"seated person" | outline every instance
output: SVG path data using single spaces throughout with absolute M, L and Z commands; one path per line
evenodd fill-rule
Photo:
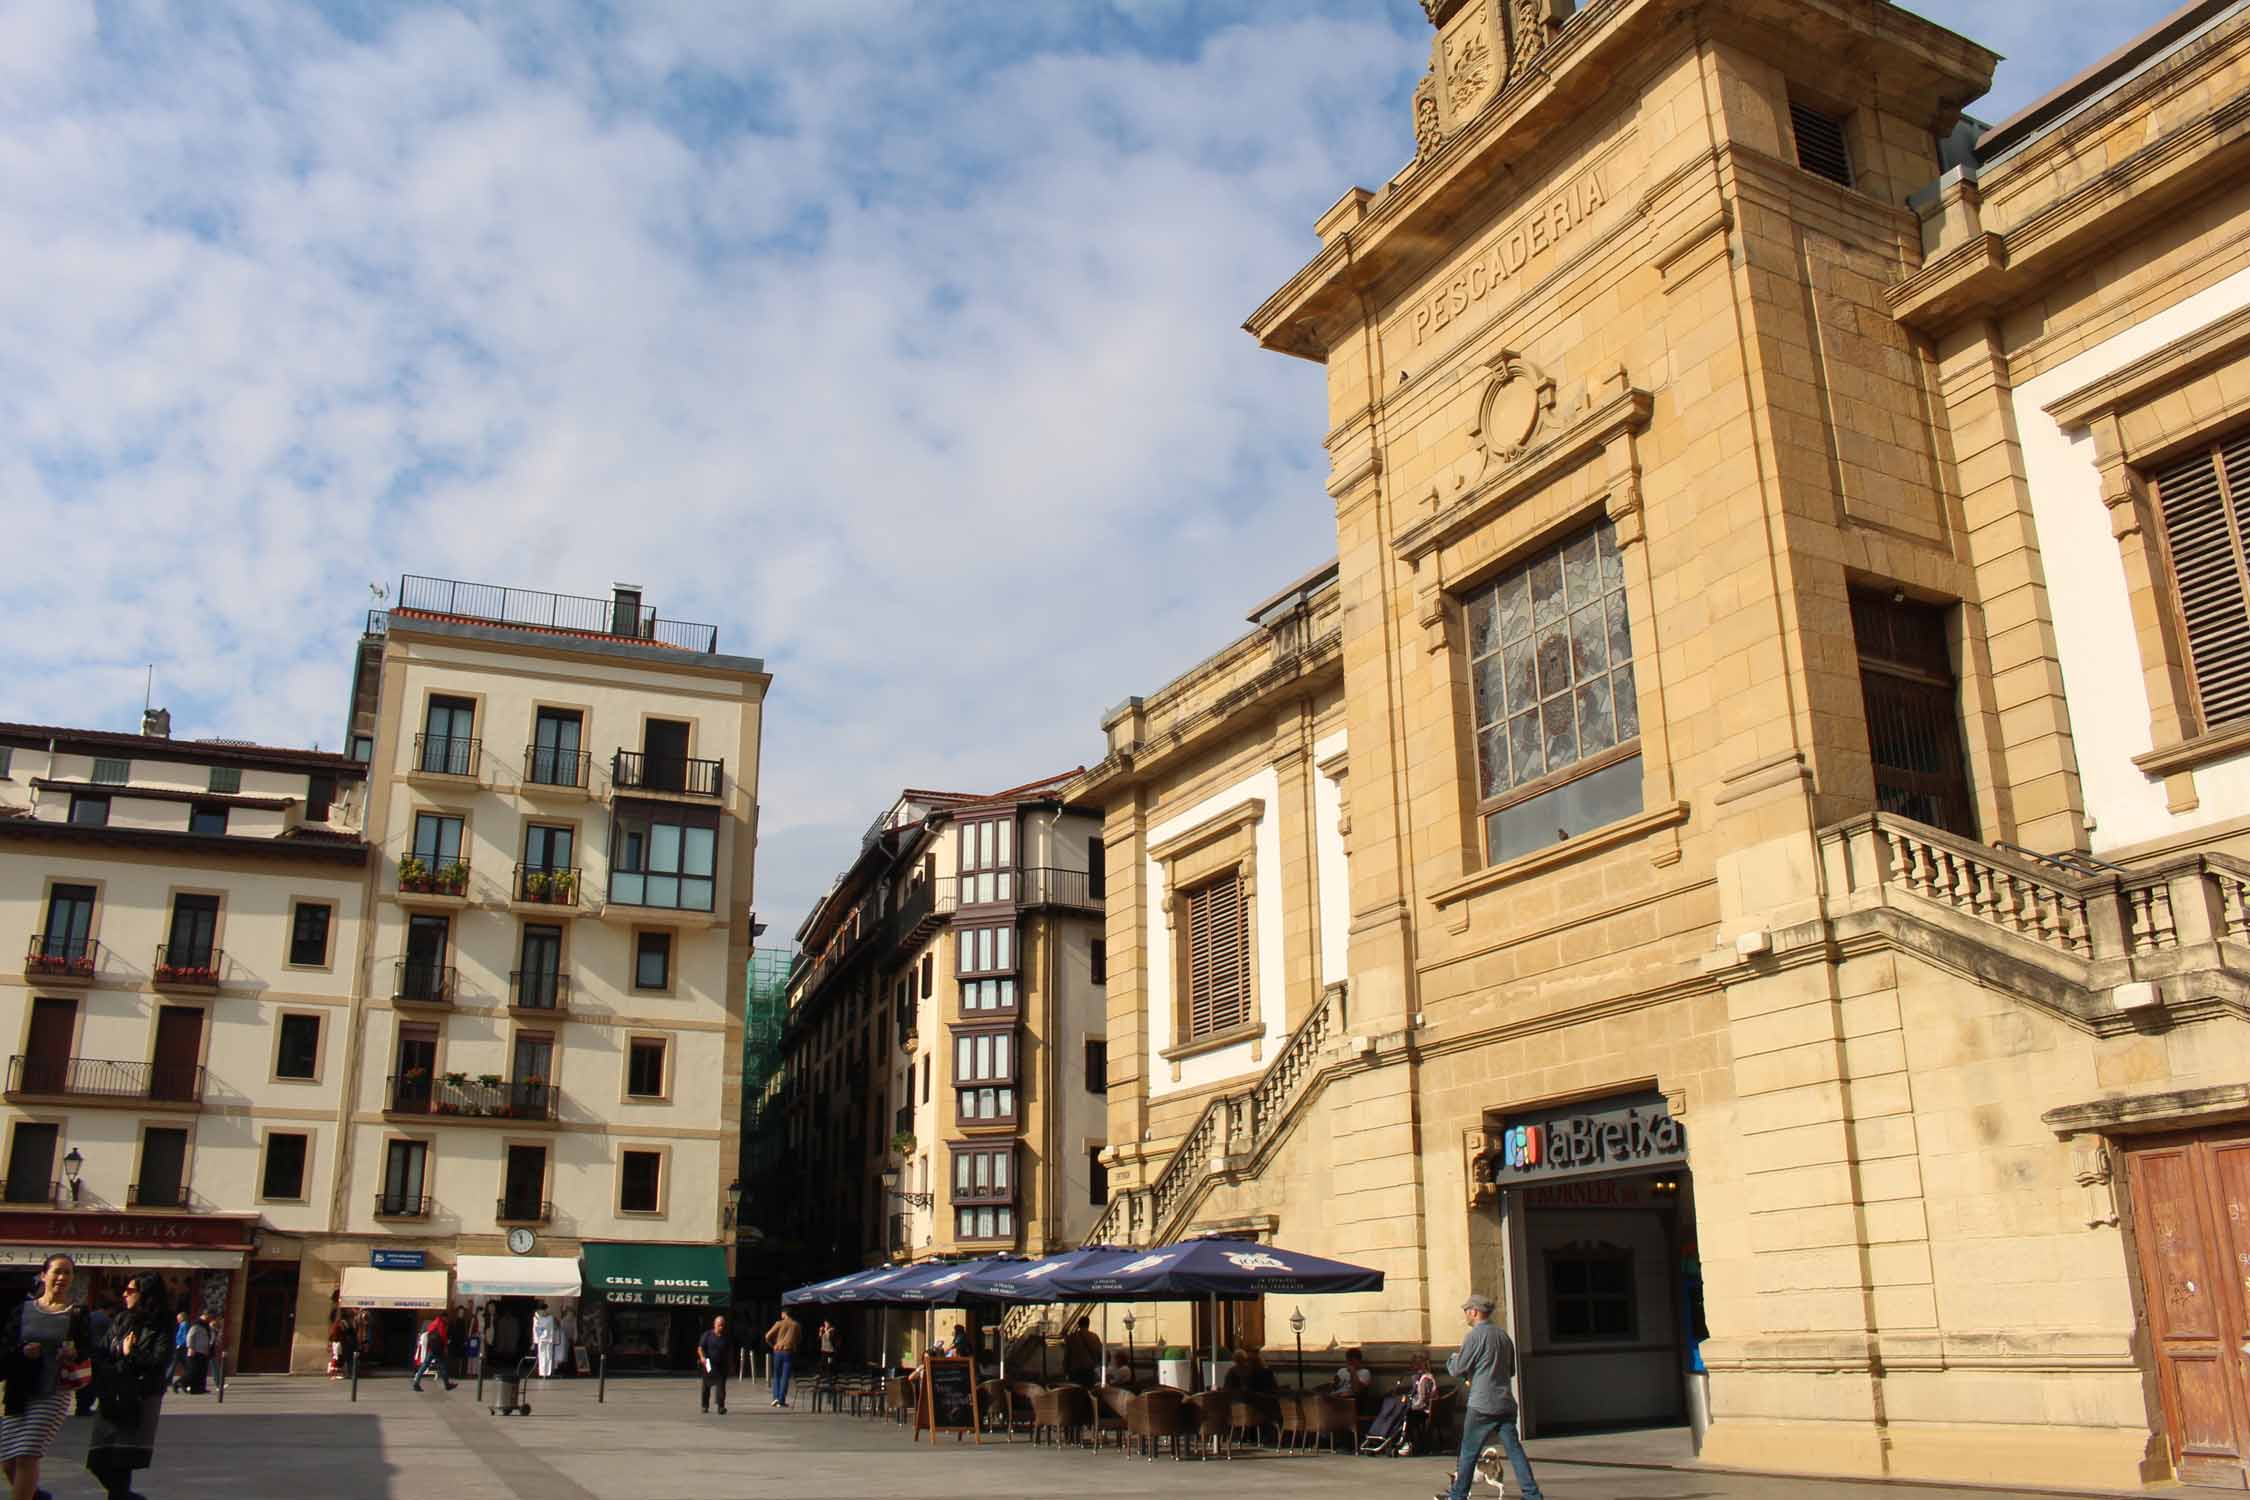
M 1124 1353 L 1119 1351 L 1111 1351 L 1107 1368 L 1106 1383 L 1110 1385 L 1128 1388 L 1132 1387 L 1134 1379 L 1132 1369 Z
M 1365 1364 L 1362 1350 L 1356 1347 L 1347 1350 L 1344 1365 L 1337 1369 L 1332 1387 L 1333 1394 L 1350 1398 L 1357 1402 L 1363 1400 L 1371 1393 L 1372 1372 Z
M 1223 1378 L 1223 1385 L 1226 1390 L 1247 1392 L 1251 1389 L 1250 1378 L 1252 1371 L 1249 1352 L 1238 1347 L 1232 1354 L 1232 1361 Z
M 1437 1385 L 1427 1353 L 1418 1353 L 1412 1359 L 1410 1372 L 1384 1400 L 1381 1407 L 1369 1426 L 1368 1438 L 1381 1440 L 1388 1437 L 1400 1423 L 1408 1421 L 1409 1417 L 1427 1415 L 1436 1399 Z M 1410 1443 L 1401 1445 L 1401 1455 L 1412 1453 Z M 1409 1425 L 1409 1439 L 1414 1431 Z

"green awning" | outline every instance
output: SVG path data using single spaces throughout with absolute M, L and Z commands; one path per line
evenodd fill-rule
M 588 1295 L 599 1295 L 614 1304 L 726 1307 L 731 1300 L 724 1248 L 716 1246 L 645 1243 L 588 1243 L 583 1246 L 584 1285 Z

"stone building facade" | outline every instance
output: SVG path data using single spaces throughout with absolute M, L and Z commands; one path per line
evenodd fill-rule
M 1114 1201 L 1096 1236 L 1151 1241 L 1222 1228 L 1382 1267 L 1384 1293 L 1306 1305 L 1308 1344 L 1448 1345 L 1464 1291 L 1496 1294 L 1522 1339 L 1531 1427 L 1682 1420 L 1708 1371 L 1709 1459 L 1802 1471 L 2128 1485 L 2170 1474 L 2241 1485 L 2250 1435 L 2240 1223 L 2250 1222 L 2249 911 L 2234 638 L 2250 630 L 2238 504 L 2250 504 L 2242 101 L 2250 11 L 2199 3 L 1996 128 L 1962 114 L 1991 83 L 1994 54 L 1878 0 L 1600 0 L 1588 6 L 1425 0 L 1436 30 L 1409 166 L 1378 192 L 1350 191 L 1317 224 L 1321 250 L 1250 318 L 1261 344 L 1326 366 L 1339 561 L 1242 642 L 1107 719 L 1108 755 L 1072 793 L 1107 809 Z M 1230 890 L 1256 931 L 1239 1027 L 1182 1047 L 1206 988 L 1227 1007 L 1241 970 L 1181 920 Z

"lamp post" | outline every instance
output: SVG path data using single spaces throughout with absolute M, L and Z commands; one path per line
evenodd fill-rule
M 736 1226 L 743 1192 L 743 1183 L 737 1178 L 729 1184 L 727 1190 L 728 1205 L 725 1212 L 724 1227 L 731 1229 Z
M 1133 1312 L 1129 1306 L 1123 1315 L 1122 1321 L 1126 1331 L 1128 1340 L 1128 1356 L 1127 1369 L 1129 1387 L 1134 1377 L 1135 1361 L 1134 1328 L 1137 1321 Z
M 74 1205 L 80 1200 L 81 1188 L 79 1179 L 83 1164 L 83 1156 L 77 1147 L 73 1146 L 63 1159 L 63 1168 L 68 1181 L 71 1201 Z
M 934 1200 L 932 1194 L 901 1191 L 898 1186 L 901 1175 L 899 1169 L 892 1167 L 885 1167 L 880 1174 L 881 1182 L 886 1195 L 916 1208 L 925 1210 L 931 1207 Z
M 1300 1306 L 1292 1312 L 1289 1322 L 1295 1337 L 1298 1389 L 1301 1394 L 1305 1390 L 1303 1372 L 1302 1335 L 1306 1320 Z

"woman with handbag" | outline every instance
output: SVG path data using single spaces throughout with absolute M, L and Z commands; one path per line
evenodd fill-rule
M 71 1257 L 60 1253 L 48 1256 L 40 1272 L 38 1296 L 26 1299 L 0 1319 L 0 1373 L 5 1379 L 4 1402 L 0 1402 L 0 1468 L 9 1478 L 13 1500 L 36 1500 L 41 1462 L 66 1420 L 77 1387 L 85 1383 L 90 1333 L 86 1310 L 69 1299 L 76 1266 Z
M 162 1280 L 147 1272 L 135 1275 L 124 1288 L 124 1309 L 92 1352 L 98 1413 L 85 1465 L 111 1500 L 134 1500 L 133 1472 L 152 1464 L 154 1440 L 172 1357 L 170 1309 Z

